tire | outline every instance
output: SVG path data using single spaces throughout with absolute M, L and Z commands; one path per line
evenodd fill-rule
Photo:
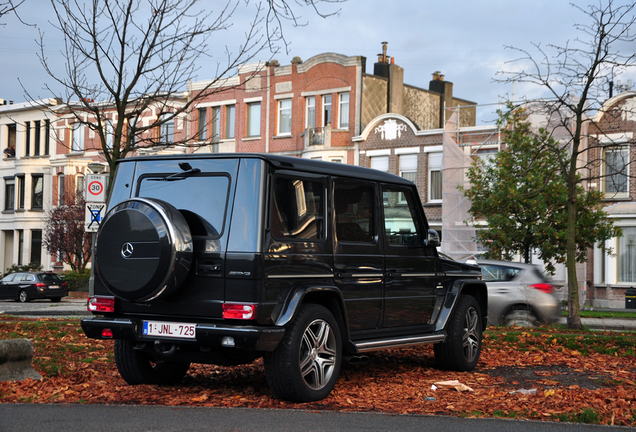
M 301 306 L 296 317 L 286 329 L 285 336 L 275 351 L 266 355 L 264 359 L 265 371 L 268 383 L 275 396 L 279 399 L 296 402 L 308 402 L 321 400 L 328 396 L 333 389 L 338 376 L 342 359 L 342 341 L 337 323 L 332 313 L 323 306 L 312 304 L 306 304 Z
M 505 326 L 533 327 L 537 326 L 539 320 L 535 314 L 531 310 L 526 307 L 519 306 L 513 309 L 505 315 L 503 322 Z
M 61 301 L 61 297 L 55 297 L 50 299 L 52 303 L 57 303 Z
M 96 272 L 101 280 L 114 295 L 128 301 L 148 301 L 159 298 L 166 298 L 175 292 L 188 276 L 192 264 L 193 245 L 191 233 L 186 218 L 173 206 L 160 200 L 145 198 L 134 198 L 119 203 L 108 212 L 101 225 L 95 252 L 95 260 Z
M 116 365 L 121 376 L 129 385 L 150 384 L 169 385 L 176 384 L 184 378 L 190 366 L 190 363 L 184 362 L 158 361 L 153 360 L 150 355 L 146 352 L 134 349 L 134 342 L 126 340 L 115 340 L 114 352 Z
M 18 301 L 24 303 L 28 302 L 31 300 L 29 294 L 25 291 L 27 290 L 21 289 L 18 295 Z
M 474 297 L 467 295 L 461 295 L 450 318 L 446 328 L 447 332 L 447 338 L 445 342 L 434 345 L 434 350 L 436 362 L 439 368 L 444 369 L 458 371 L 469 371 L 474 369 L 478 362 L 481 350 L 482 337 L 481 314 L 478 303 Z

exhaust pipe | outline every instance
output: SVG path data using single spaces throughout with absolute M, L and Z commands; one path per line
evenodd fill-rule
M 361 365 L 366 364 L 370 362 L 370 358 L 368 356 L 364 355 L 359 355 L 361 356 L 352 356 L 346 357 L 346 359 L 350 365 Z

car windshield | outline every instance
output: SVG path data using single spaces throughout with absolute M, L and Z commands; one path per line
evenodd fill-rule
M 51 273 L 50 274 L 46 273 L 48 274 L 42 274 L 38 275 L 38 279 L 42 281 L 49 282 L 61 282 L 62 280 L 59 275 Z

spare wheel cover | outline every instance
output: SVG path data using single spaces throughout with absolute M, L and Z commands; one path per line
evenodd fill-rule
M 182 284 L 189 272 L 192 259 L 192 237 L 185 218 L 175 207 L 163 201 L 146 198 L 133 198 L 119 203 L 108 212 L 101 224 L 95 254 L 96 273 L 111 292 L 121 298 L 132 301 L 146 301 L 170 295 Z

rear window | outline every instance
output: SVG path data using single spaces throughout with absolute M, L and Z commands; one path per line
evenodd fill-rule
M 59 275 L 55 274 L 40 274 L 39 276 L 38 274 L 38 279 L 42 281 L 53 282 L 62 282 L 62 278 Z
M 222 234 L 227 208 L 230 180 L 227 175 L 199 175 L 186 177 L 173 180 L 166 180 L 166 176 L 157 176 L 153 175 L 141 177 L 137 195 L 139 197 L 152 198 L 168 202 L 182 212 L 191 228 L 193 235 L 200 235 L 218 239 Z

